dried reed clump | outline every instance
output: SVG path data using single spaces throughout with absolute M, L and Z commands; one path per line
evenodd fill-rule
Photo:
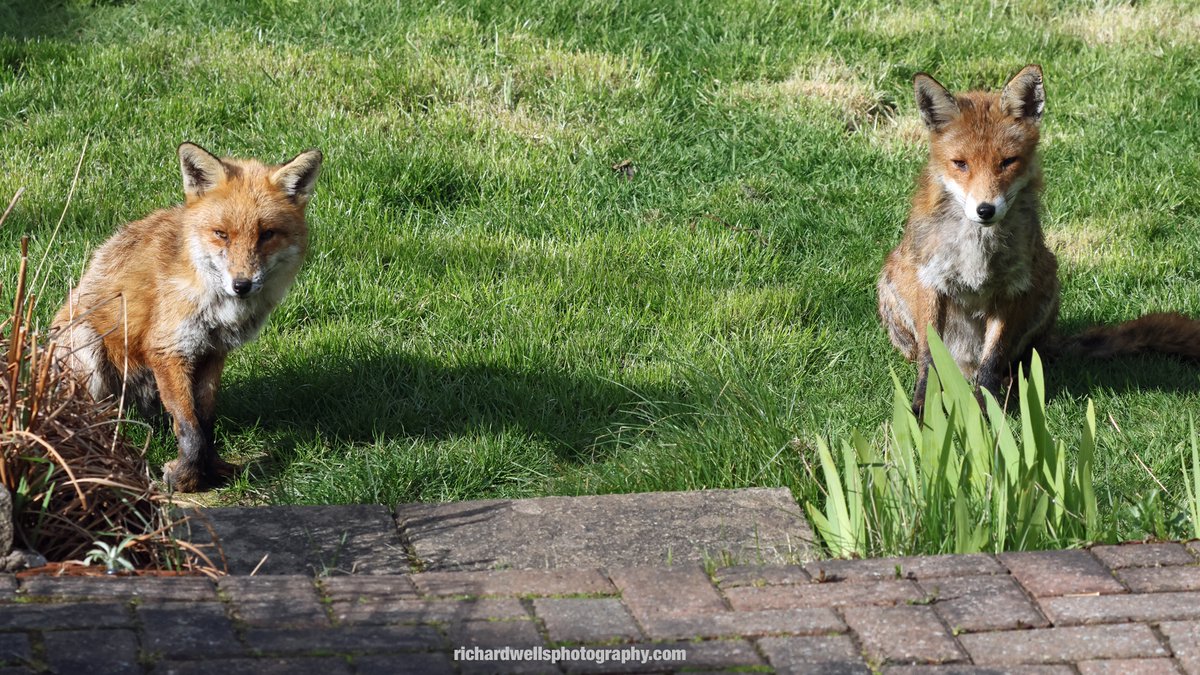
M 153 484 L 141 448 L 133 446 L 121 429 L 125 423 L 113 402 L 96 402 L 78 382 L 57 366 L 54 342 L 44 342 L 41 335 L 30 327 L 35 300 L 26 290 L 27 240 L 23 240 L 12 314 L 0 324 L 0 348 L 5 368 L 0 376 L 0 480 L 13 495 L 15 546 L 35 550 L 54 563 L 80 559 L 100 541 L 115 544 L 130 541 L 123 551 L 126 559 L 139 569 L 172 570 L 218 574 L 211 560 L 199 547 L 172 537 L 186 519 L 172 519 L 168 497 Z

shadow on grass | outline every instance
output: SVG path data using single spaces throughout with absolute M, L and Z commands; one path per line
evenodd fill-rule
M 665 401 L 666 391 L 635 391 L 603 378 L 543 370 L 527 371 L 486 364 L 448 365 L 402 354 L 381 354 L 344 359 L 335 357 L 305 365 L 293 364 L 231 383 L 222 391 L 221 416 L 240 428 L 257 427 L 281 439 L 282 450 L 322 437 L 354 443 L 423 438 L 441 439 L 487 432 L 513 430 L 548 443 L 561 461 L 594 462 L 609 444 L 599 443 L 620 425 L 634 423 L 633 411 L 646 400 Z
M 92 9 L 88 4 L 69 0 L 4 0 L 0 5 L 0 37 L 10 37 L 20 39 L 47 38 L 70 38 L 75 36 L 81 21 Z M 92 4 L 123 4 L 122 2 L 96 2 Z

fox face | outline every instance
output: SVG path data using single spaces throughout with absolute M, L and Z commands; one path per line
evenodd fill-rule
M 280 286 L 279 295 L 289 286 L 306 252 L 308 235 L 303 214 L 318 174 L 322 157 L 320 151 L 310 150 L 279 166 L 268 166 L 253 162 L 218 158 L 194 144 L 186 143 L 178 149 L 186 196 L 183 222 L 190 257 L 205 286 L 227 297 L 241 299 L 250 298 L 273 286 Z
M 922 120 L 930 132 L 930 159 L 927 170 L 961 209 L 964 218 L 987 228 L 1001 222 L 1020 193 L 1038 174 L 1035 152 L 1039 138 L 1039 125 L 1044 106 L 1044 93 L 1041 68 L 1031 64 L 1013 77 L 999 94 L 973 92 L 956 97 L 930 76 L 920 73 L 914 79 L 915 94 Z

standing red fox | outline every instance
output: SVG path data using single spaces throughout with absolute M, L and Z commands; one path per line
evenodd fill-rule
M 918 365 L 913 411 L 921 413 L 931 358 L 925 329 L 932 324 L 965 376 L 996 396 L 1011 364 L 1036 345 L 1045 346 L 1057 317 L 1060 299 L 1056 257 L 1045 245 L 1039 219 L 1039 193 L 1043 183 L 1036 153 L 1045 98 L 1041 67 L 1031 64 L 1014 76 L 999 93 L 971 92 L 955 96 L 926 73 L 916 74 L 914 84 L 918 109 L 930 136 L 930 158 L 918 181 L 903 239 L 887 258 L 878 282 L 879 312 L 893 345 Z M 1116 326 L 1095 328 L 1060 345 L 1075 351 L 1104 356 L 1152 350 L 1200 359 L 1200 323 L 1178 314 L 1153 314 Z
M 268 166 L 253 160 L 221 159 L 192 143 L 183 143 L 178 150 L 186 202 L 126 225 L 97 250 L 88 269 L 53 321 L 59 344 L 69 351 L 64 363 L 82 379 L 96 400 L 119 394 L 125 374 L 129 391 L 145 414 L 152 414 L 159 401 L 173 418 L 180 456 L 163 467 L 167 484 L 187 493 L 227 477 L 234 467 L 220 459 L 214 447 L 215 402 L 226 354 L 255 337 L 296 276 L 307 249 L 308 233 L 304 215 L 323 156 L 312 149 L 279 166 Z

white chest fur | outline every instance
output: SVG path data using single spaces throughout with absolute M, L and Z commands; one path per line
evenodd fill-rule
M 1004 222 L 991 226 L 984 226 L 962 218 L 945 218 L 936 225 L 940 240 L 919 267 L 918 274 L 921 283 L 946 295 L 966 308 L 979 303 L 986 303 L 996 295 L 1015 296 L 1028 290 L 1032 282 L 1032 261 L 1027 238 L 1007 227 Z

